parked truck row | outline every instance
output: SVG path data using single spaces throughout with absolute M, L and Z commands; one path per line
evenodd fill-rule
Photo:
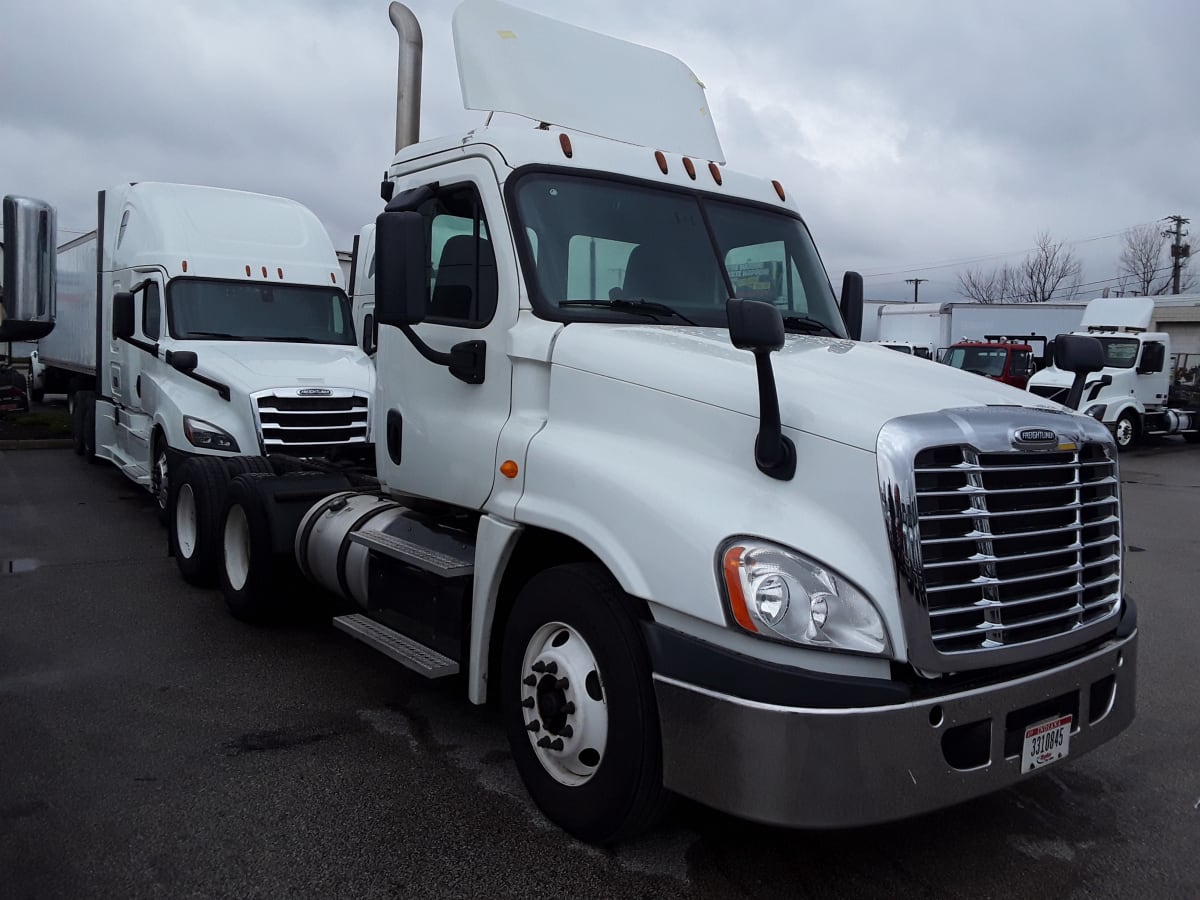
M 1100 418 L 1071 411 L 1106 358 L 1099 337 L 1068 334 L 1054 342 L 1056 370 L 1071 374 L 1066 404 L 862 342 L 862 277 L 847 271 L 835 295 L 793 194 L 783 182 L 728 167 L 699 78 L 674 57 L 489 0 L 465 0 L 452 16 L 460 85 L 466 108 L 512 114 L 516 122 L 420 141 L 421 27 L 402 3 L 389 6 L 401 47 L 396 150 L 382 186 L 383 209 L 353 253 L 358 353 L 373 351 L 375 380 L 366 405 L 374 465 L 334 467 L 268 447 L 266 434 L 351 385 L 251 382 L 239 367 L 292 373 L 244 323 L 286 282 L 316 289 L 291 262 L 171 252 L 120 262 L 121 202 L 101 200 L 94 398 L 84 395 L 102 450 L 151 485 L 157 420 L 142 400 L 153 370 L 205 398 L 183 459 L 167 459 L 167 509 L 179 571 L 194 583 L 216 583 L 236 617 L 266 623 L 296 602 L 295 579 L 302 576 L 354 610 L 334 617 L 336 627 L 428 678 L 458 676 L 470 703 L 498 703 L 515 765 L 531 797 L 550 820 L 583 840 L 611 844 L 645 829 L 670 791 L 753 821 L 804 827 L 854 826 L 911 816 L 1004 788 L 1113 739 L 1134 719 L 1138 636 L 1134 603 L 1125 593 L 1117 444 Z M 321 285 L 327 329 L 347 320 L 336 276 Z M 283 390 L 295 404 L 263 408 L 258 394 Z M 145 316 L 152 284 L 159 300 L 158 336 Z M 197 282 L 222 286 L 190 306 Z M 209 319 L 208 303 L 240 314 Z

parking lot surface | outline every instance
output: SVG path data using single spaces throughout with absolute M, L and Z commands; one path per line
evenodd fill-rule
M 1123 457 L 1128 592 L 1138 600 L 1141 629 L 1138 717 L 1128 732 L 1091 755 L 1066 761 L 1008 791 L 918 819 L 875 828 L 819 833 L 782 830 L 745 823 L 679 800 L 652 834 L 611 851 L 579 844 L 542 820 L 517 779 L 495 710 L 470 706 L 458 679 L 428 682 L 343 635 L 314 615 L 271 629 L 246 627 L 226 614 L 219 593 L 190 587 L 179 578 L 147 495 L 106 465 L 90 466 L 67 450 L 0 451 L 0 897 L 435 897 L 1071 898 L 1200 897 L 1200 682 L 1195 661 L 1200 617 L 1200 448 L 1165 441 Z

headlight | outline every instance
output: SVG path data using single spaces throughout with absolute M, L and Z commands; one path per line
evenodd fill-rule
M 194 446 L 203 449 L 233 452 L 240 452 L 240 448 L 234 437 L 224 430 L 208 422 L 191 417 L 185 416 L 183 420 L 185 438 Z
M 1086 408 L 1084 412 L 1085 415 L 1092 417 L 1098 421 L 1102 421 L 1107 409 L 1107 404 L 1093 404 Z
M 860 591 L 836 573 L 783 547 L 754 539 L 727 542 L 720 559 L 729 604 L 735 621 L 748 632 L 812 647 L 880 655 L 888 655 L 890 648 L 882 617 L 869 599 Z

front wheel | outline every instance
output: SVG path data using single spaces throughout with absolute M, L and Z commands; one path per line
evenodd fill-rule
M 506 626 L 500 671 L 503 717 L 515 764 L 532 799 L 550 820 L 582 841 L 609 844 L 634 836 L 652 823 L 663 803 L 661 738 L 649 660 L 634 610 L 635 601 L 623 592 L 608 572 L 595 563 L 576 563 L 556 567 L 535 575 L 520 592 Z
M 1140 436 L 1140 428 L 1136 415 L 1129 411 L 1125 411 L 1118 418 L 1113 431 L 1117 445 L 1120 450 L 1128 450 L 1136 445 Z
M 169 525 L 170 499 L 169 464 L 168 449 L 166 440 L 161 433 L 156 432 L 153 442 L 151 477 L 151 490 L 157 505 L 159 522 L 165 525 Z

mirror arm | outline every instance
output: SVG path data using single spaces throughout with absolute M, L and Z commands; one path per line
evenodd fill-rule
M 775 379 L 768 349 L 754 351 L 760 402 L 760 425 L 755 444 L 755 462 L 760 471 L 773 478 L 786 481 L 794 477 L 797 461 L 796 449 L 792 440 L 783 434 Z
M 187 370 L 176 368 L 176 370 L 185 376 L 205 385 L 216 391 L 221 398 L 227 402 L 231 402 L 231 391 L 228 385 L 207 377 L 198 373 L 193 370 Z M 172 351 L 168 350 L 165 356 L 166 363 L 170 365 L 172 361 Z
M 480 384 L 484 382 L 486 355 L 486 343 L 482 341 L 467 341 L 454 345 L 449 352 L 438 351 L 427 345 L 409 324 L 397 326 L 423 358 L 432 363 L 447 367 L 453 376 L 469 384 Z

